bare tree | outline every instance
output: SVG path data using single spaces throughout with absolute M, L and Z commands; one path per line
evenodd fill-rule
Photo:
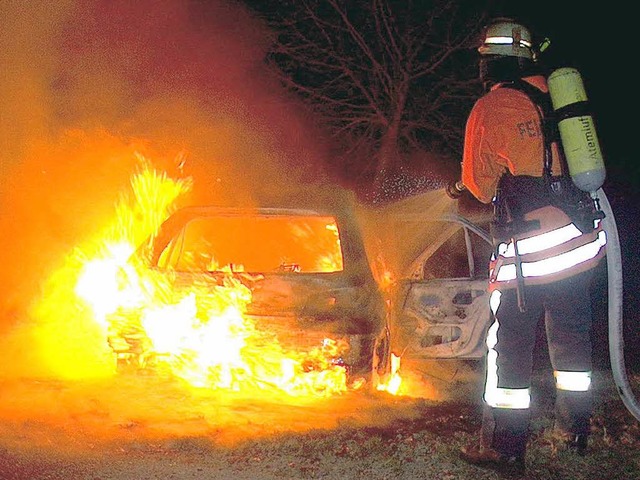
M 275 33 L 269 60 L 286 86 L 301 96 L 322 119 L 341 146 L 344 160 L 357 161 L 362 174 L 372 174 L 378 187 L 387 173 L 400 166 L 407 153 L 419 149 L 428 149 L 459 158 L 466 114 L 480 91 L 470 46 L 483 22 L 481 11 L 462 10 L 459 3 L 452 0 L 416 1 L 368 0 L 292 0 L 277 2 L 278 8 L 270 10 L 264 8 L 266 1 L 258 2 Z

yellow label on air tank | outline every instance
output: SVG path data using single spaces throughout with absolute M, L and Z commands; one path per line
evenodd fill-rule
M 600 168 L 603 166 L 603 158 L 596 134 L 593 120 L 591 116 L 584 116 L 568 118 L 560 121 L 558 125 L 565 154 L 571 175 L 575 175 Z

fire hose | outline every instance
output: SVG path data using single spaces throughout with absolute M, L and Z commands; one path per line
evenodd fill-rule
M 607 236 L 608 317 L 609 351 L 612 374 L 619 395 L 627 410 L 640 422 L 640 404 L 634 394 L 630 385 L 626 370 L 624 355 L 623 312 L 623 290 L 621 254 L 618 231 L 613 212 L 604 191 L 600 188 L 596 192 L 595 196 L 599 199 L 599 205 L 605 215 L 602 224 Z M 446 192 L 450 198 L 457 199 L 461 197 L 466 189 L 461 180 L 447 185 Z
M 623 320 L 623 297 L 622 266 L 620 246 L 618 232 L 614 216 L 607 198 L 603 190 L 599 188 L 597 195 L 600 201 L 600 206 L 605 214 L 603 221 L 603 227 L 607 234 L 607 264 L 608 286 L 608 316 L 609 350 L 612 373 L 618 392 L 625 406 L 634 417 L 640 421 L 640 405 L 632 390 L 627 376 L 624 355 Z

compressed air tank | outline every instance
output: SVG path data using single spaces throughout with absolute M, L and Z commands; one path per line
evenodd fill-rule
M 562 146 L 567 162 L 570 175 L 575 185 L 580 189 L 587 192 L 594 192 L 602 186 L 606 176 L 606 172 L 603 158 L 593 119 L 589 111 L 588 99 L 580 73 L 574 68 L 563 67 L 552 72 L 548 79 L 548 85 L 553 107 L 557 117 Z

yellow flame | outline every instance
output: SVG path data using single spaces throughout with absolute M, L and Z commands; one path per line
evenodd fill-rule
M 94 241 L 72 252 L 61 271 L 52 276 L 54 294 L 46 296 L 40 304 L 40 314 L 49 318 L 43 353 L 52 369 L 66 377 L 83 377 L 114 374 L 118 364 L 135 368 L 149 368 L 182 380 L 193 387 L 252 392 L 270 390 L 297 396 L 327 396 L 347 390 L 345 368 L 332 361 L 343 353 L 345 345 L 330 338 L 310 351 L 287 351 L 267 332 L 260 331 L 246 313 L 252 292 L 230 274 L 220 286 L 204 273 L 190 285 L 176 287 L 176 272 L 161 273 L 131 261 L 134 248 L 155 232 L 162 221 L 168 217 L 177 198 L 191 189 L 191 179 L 173 179 L 153 169 L 141 156 L 142 167 L 131 179 L 132 195 L 120 197 L 116 205 L 114 219 Z M 321 262 L 334 271 L 342 268 L 342 256 L 329 254 Z M 57 310 L 62 304 L 74 306 L 73 321 L 65 324 Z M 74 325 L 68 342 L 59 342 L 68 332 L 68 325 Z M 337 230 L 333 224 L 334 232 L 335 242 L 339 242 Z
M 333 245 L 325 250 L 329 252 L 334 252 L 321 256 L 318 267 L 319 271 L 339 271 L 343 269 L 342 257 L 340 253 L 340 240 L 337 226 L 335 223 L 326 225 L 326 229 L 333 234 L 333 242 L 338 246 L 335 249 Z
M 204 273 L 189 285 L 176 286 L 177 272 L 159 272 L 132 261 L 132 254 L 139 245 L 157 232 L 158 227 L 172 212 L 179 197 L 192 189 L 192 179 L 175 179 L 155 169 L 140 155 L 141 168 L 130 178 L 131 193 L 117 198 L 113 217 L 102 228 L 98 225 L 93 239 L 79 246 L 68 255 L 59 269 L 51 275 L 33 312 L 39 321 L 35 334 L 35 348 L 51 372 L 65 378 L 87 378 L 115 375 L 119 366 L 148 369 L 182 380 L 188 385 L 199 388 L 239 391 L 254 395 L 269 391 L 297 397 L 334 395 L 347 391 L 346 370 L 336 359 L 343 357 L 348 348 L 344 342 L 328 338 L 314 348 L 304 347 L 290 352 L 279 344 L 274 334 L 260 330 L 246 312 L 251 300 L 251 291 L 231 274 L 245 271 L 241 265 L 219 267 L 215 258 L 209 258 L 211 269 L 229 273 L 221 284 Z M 330 223 L 325 226 L 330 235 L 320 236 L 319 245 L 308 241 L 318 259 L 315 268 L 320 271 L 338 271 L 343 269 L 337 225 Z M 377 389 L 396 395 L 400 389 L 399 356 L 392 358 L 392 374 Z M 312 226 L 303 224 L 290 227 L 299 238 L 318 238 Z M 362 382 L 354 382 L 349 388 L 359 388 Z
M 190 190 L 191 179 L 173 179 L 154 170 L 143 156 L 138 156 L 141 169 L 131 178 L 132 196 L 124 195 L 117 200 L 114 218 L 107 222 L 101 233 L 97 225 L 97 237 L 74 249 L 64 260 L 59 269 L 52 273 L 44 283 L 42 297 L 37 299 L 30 313 L 38 322 L 33 331 L 34 348 L 42 358 L 42 366 L 49 370 L 48 374 L 70 379 L 112 376 L 116 369 L 116 356 L 106 340 L 112 327 L 106 317 L 118 309 L 120 305 L 134 305 L 141 294 L 137 289 L 142 285 L 129 282 L 128 278 L 132 272 L 126 261 L 133 247 L 155 231 L 161 222 L 169 213 L 177 197 Z M 88 309 L 87 304 L 80 299 L 92 298 Z
M 133 306 L 140 301 L 142 292 L 126 280 L 133 274 L 133 267 L 128 264 L 128 260 L 133 253 L 134 249 L 131 245 L 124 243 L 107 245 L 108 254 L 107 258 L 98 258 L 86 264 L 76 285 L 75 291 L 78 296 L 85 299 L 90 299 L 95 319 L 102 325 L 107 327 L 106 316 L 113 313 L 120 306 Z
M 390 374 L 388 379 L 385 383 L 380 383 L 376 388 L 380 391 L 385 391 L 393 395 L 397 395 L 399 391 L 402 384 L 402 379 L 399 372 L 400 368 L 400 363 L 401 357 L 397 356 L 392 353 L 391 358 Z

